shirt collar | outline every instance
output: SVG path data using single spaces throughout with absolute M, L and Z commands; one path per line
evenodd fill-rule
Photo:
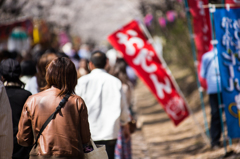
M 91 73 L 97 73 L 102 72 L 106 72 L 106 70 L 104 69 L 96 68 L 92 70 Z

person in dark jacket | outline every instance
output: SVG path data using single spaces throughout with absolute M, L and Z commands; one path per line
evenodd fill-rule
M 9 100 L 12 111 L 13 130 L 14 146 L 13 150 L 12 159 L 28 159 L 29 157 L 29 153 L 31 149 L 31 145 L 30 147 L 23 147 L 17 143 L 17 140 L 16 135 L 18 131 L 18 125 L 24 103 L 31 94 L 30 92 L 23 89 L 25 84 L 20 81 L 19 77 L 21 73 L 21 69 L 20 65 L 16 60 L 10 59 L 6 59 L 1 62 L 0 67 L 0 71 L 2 75 L 4 83 Z

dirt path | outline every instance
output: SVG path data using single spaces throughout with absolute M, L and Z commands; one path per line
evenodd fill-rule
M 144 138 L 143 134 L 141 130 L 137 130 L 132 136 L 132 157 L 133 155 L 132 159 L 151 159 L 150 156 L 148 149 L 148 147 L 147 143 Z
M 135 90 L 136 104 L 136 108 L 138 119 L 138 125 L 141 131 L 137 131 L 132 137 L 133 146 L 133 159 L 163 159 L 167 158 L 180 159 L 194 159 L 223 158 L 225 154 L 225 149 L 221 148 L 217 150 L 211 150 L 209 145 L 206 144 L 203 139 L 198 128 L 191 117 L 189 117 L 185 120 L 177 127 L 175 127 L 166 114 L 159 103 L 155 99 L 152 94 L 140 80 Z M 199 95 L 197 91 L 195 91 L 187 98 L 194 99 L 189 101 L 190 107 L 195 111 L 194 115 L 200 124 L 203 129 L 204 127 L 203 114 L 201 109 L 195 107 L 199 107 Z M 240 150 L 240 145 L 239 147 L 238 141 L 233 141 L 232 147 L 228 146 L 227 148 L 227 152 L 234 150 L 235 153 L 226 158 L 240 158 L 240 155 L 236 153 Z M 206 109 L 208 124 L 210 120 L 210 109 L 208 105 L 206 105 Z M 195 102 L 195 106 L 190 105 L 194 105 Z

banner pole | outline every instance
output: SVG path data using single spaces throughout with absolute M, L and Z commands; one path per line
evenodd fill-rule
M 225 154 L 227 154 L 227 150 L 226 139 L 224 131 L 224 125 L 222 117 L 222 109 L 221 104 L 222 106 L 220 91 L 220 84 L 217 78 L 216 77 L 217 87 L 217 93 L 218 97 L 219 109 L 220 116 L 221 126 L 223 138 L 224 147 L 225 151 Z M 212 28 L 211 26 L 212 36 L 212 41 L 211 41 L 214 48 L 215 50 L 216 48 L 217 40 L 216 42 L 214 34 L 215 32 L 213 21 L 213 13 L 215 12 L 215 8 L 216 9 L 214 5 L 210 4 L 208 5 L 210 6 L 209 9 L 211 21 L 211 24 Z M 219 70 L 219 66 L 218 68 L 215 68 L 215 73 L 220 72 Z M 214 60 L 216 61 L 217 52 L 215 51 L 213 52 L 215 53 Z
M 173 82 L 174 85 L 178 92 L 185 101 L 187 108 L 190 114 L 193 119 L 193 120 L 199 129 L 201 134 L 201 135 L 207 144 L 210 144 L 210 140 L 209 139 L 203 131 L 202 128 L 199 123 L 196 119 L 193 112 L 192 111 L 189 106 L 187 101 L 183 95 L 179 87 L 178 86 L 177 82 L 176 82 L 171 73 L 171 72 L 167 66 L 165 60 L 161 57 L 159 57 L 160 62 L 161 62 L 169 75 L 169 76 Z M 146 28 L 144 24 L 140 21 L 139 22 L 140 26 L 149 40 L 149 42 L 154 42 L 152 37 L 151 35 Z
M 232 146 L 232 139 L 229 137 L 227 137 L 229 141 L 229 145 Z M 222 5 L 225 5 L 225 0 L 222 0 Z
M 200 96 L 201 106 L 203 114 L 204 119 L 204 123 L 207 136 L 210 138 L 210 134 L 207 120 L 205 107 L 203 97 L 203 88 L 201 87 L 198 75 L 197 62 L 198 62 L 196 56 L 196 50 L 193 38 L 195 37 L 191 36 L 190 37 L 191 44 L 192 50 L 192 52 L 194 60 L 194 66 L 195 66 L 197 82 L 199 94 Z M 191 26 L 190 14 L 187 0 L 184 0 L 185 4 L 185 8 L 187 16 L 188 28 L 190 36 L 191 35 L 193 35 L 193 30 Z

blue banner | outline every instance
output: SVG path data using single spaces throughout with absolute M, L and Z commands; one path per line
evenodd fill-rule
M 239 138 L 240 136 L 240 77 L 240 20 L 240 9 L 232 9 L 228 11 L 223 8 L 221 9 L 216 9 L 214 16 L 214 23 L 216 38 L 218 42 L 217 45 L 219 65 L 221 79 L 222 95 L 223 99 L 224 109 L 226 116 L 228 132 L 228 136 L 232 138 Z

